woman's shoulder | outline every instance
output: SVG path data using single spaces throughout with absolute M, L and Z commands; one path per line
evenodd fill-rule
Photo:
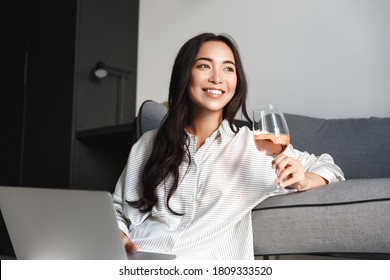
M 242 126 L 238 126 L 235 124 L 233 124 L 235 129 L 233 130 L 230 126 L 227 120 L 225 120 L 222 126 L 222 130 L 221 133 L 223 137 L 223 138 L 230 139 L 235 142 L 238 141 L 243 141 L 245 142 L 249 140 L 253 140 L 253 135 L 251 129 L 247 126 L 246 125 Z
M 152 147 L 158 131 L 158 129 L 154 129 L 146 132 L 133 144 L 132 149 L 133 150 L 148 150 L 152 148 Z
M 154 140 L 157 134 L 158 130 L 159 129 L 154 129 L 152 130 L 146 131 L 140 138 L 139 140 L 147 141 Z
M 252 137 L 253 133 L 252 135 L 252 130 L 246 125 L 240 125 L 235 124 L 236 127 L 238 131 L 237 135 L 238 134 L 240 134 L 242 136 L 248 136 Z
M 225 133 L 233 135 L 240 133 L 243 134 L 250 134 L 251 132 L 250 128 L 248 126 L 247 122 L 246 122 L 242 120 L 235 120 L 232 125 L 233 125 L 234 130 L 232 130 L 232 129 L 229 122 L 226 119 L 222 122 L 221 127 L 222 129 Z

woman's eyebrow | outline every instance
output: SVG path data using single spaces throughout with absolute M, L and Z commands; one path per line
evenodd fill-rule
M 205 57 L 201 57 L 195 60 L 195 62 L 196 62 L 200 60 L 205 60 L 210 62 L 214 62 L 213 61 L 211 58 Z M 235 66 L 235 63 L 232 61 L 230 60 L 226 60 L 222 62 L 225 64 L 231 64 Z

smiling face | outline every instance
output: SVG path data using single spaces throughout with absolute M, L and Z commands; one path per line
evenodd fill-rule
M 196 54 L 195 62 L 192 68 L 190 80 L 187 89 L 189 97 L 193 104 L 193 110 L 194 116 L 201 112 L 215 113 L 219 113 L 221 117 L 225 106 L 233 97 L 235 93 L 237 82 L 237 76 L 234 56 L 232 51 L 225 43 L 217 41 L 209 41 L 202 44 L 197 55 Z

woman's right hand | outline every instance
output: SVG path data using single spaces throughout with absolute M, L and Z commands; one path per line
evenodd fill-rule
M 138 250 L 138 246 L 132 242 L 122 230 L 120 230 L 120 233 L 123 244 L 126 250 L 126 251 L 130 252 L 134 252 Z

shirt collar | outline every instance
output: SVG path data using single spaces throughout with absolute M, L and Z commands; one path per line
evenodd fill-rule
M 217 130 L 212 133 L 209 138 L 212 139 L 216 139 L 221 136 L 221 140 L 222 142 L 225 138 L 228 139 L 232 137 L 234 137 L 235 134 L 231 129 L 228 121 L 226 120 L 227 119 L 223 120 Z M 194 137 L 193 135 L 187 132 L 187 133 L 191 138 Z
M 234 137 L 235 134 L 230 127 L 229 123 L 226 119 L 224 120 L 223 120 L 221 124 L 217 130 L 218 131 L 222 141 L 226 138 L 228 139 L 229 138 Z

